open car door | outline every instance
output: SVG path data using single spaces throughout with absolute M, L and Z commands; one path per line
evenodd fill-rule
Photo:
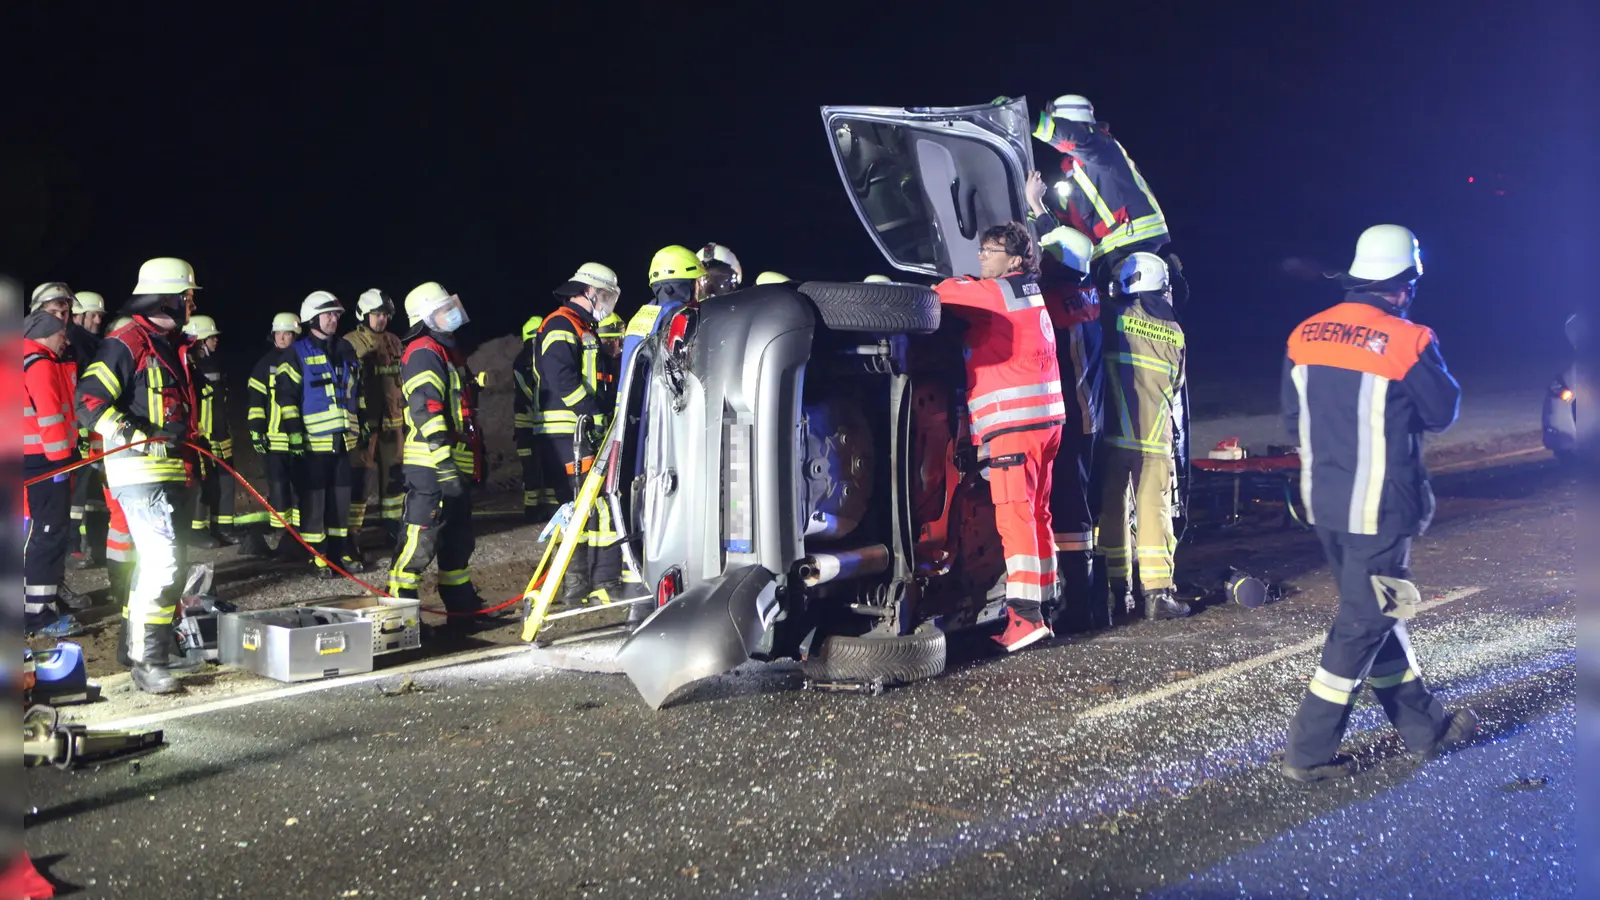
M 904 108 L 861 106 L 833 106 L 821 108 L 836 163 L 856 212 L 889 264 L 902 271 L 936 277 L 977 273 L 980 238 L 984 229 L 1011 220 L 1026 222 L 1025 183 L 1033 168 L 1027 100 L 1021 98 L 979 106 L 947 108 Z

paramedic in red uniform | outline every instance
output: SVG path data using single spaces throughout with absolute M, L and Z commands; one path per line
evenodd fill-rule
M 1362 683 L 1370 687 L 1415 761 L 1422 762 L 1475 734 L 1478 719 L 1471 710 L 1447 712 L 1423 683 L 1405 625 L 1420 598 L 1408 572 L 1411 540 L 1425 532 L 1434 512 L 1434 499 L 1421 458 L 1421 433 L 1445 431 L 1456 419 L 1461 389 L 1447 370 L 1432 330 L 1407 319 L 1423 267 L 1414 234 L 1399 225 L 1376 225 L 1362 233 L 1345 279 L 1345 301 L 1301 323 L 1288 338 L 1281 399 L 1288 430 L 1300 442 L 1302 500 L 1332 569 L 1341 597 L 1323 652 L 1291 727 L 1282 773 L 1294 781 L 1311 782 L 1353 774 L 1354 760 L 1337 752 Z
M 1055 330 L 1038 285 L 1039 259 L 1028 227 L 1012 221 L 986 230 L 981 238 L 979 277 L 952 277 L 936 286 L 944 308 L 969 323 L 965 351 L 972 438 L 991 487 L 996 523 L 1005 555 L 1007 628 L 995 639 L 1010 653 L 1053 635 L 1042 618 L 1041 605 L 1053 597 L 1056 581 L 1053 531 L 1050 518 L 1051 468 L 1060 444 L 1065 412 L 1056 355 Z

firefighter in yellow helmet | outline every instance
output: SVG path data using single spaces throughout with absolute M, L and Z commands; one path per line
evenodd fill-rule
M 759 286 L 763 285 L 774 284 L 789 283 L 794 280 L 781 273 L 774 271 L 767 271 L 759 274 L 755 281 L 755 285 Z
M 522 347 L 513 362 L 513 375 L 516 391 L 513 400 L 515 444 L 522 472 L 524 518 L 530 522 L 548 521 L 559 507 L 554 486 L 547 484 L 539 454 L 541 441 L 536 436 L 535 425 L 538 414 L 538 393 L 533 364 L 536 342 L 544 317 L 534 314 L 524 322 L 521 331 Z
M 220 351 L 221 332 L 211 316 L 195 315 L 185 324 L 184 333 L 191 341 L 189 354 L 197 379 L 195 388 L 198 404 L 194 440 L 231 465 L 233 454 L 227 384 Z M 198 480 L 199 490 L 193 492 L 190 546 L 206 549 L 237 543 L 233 535 L 235 479 L 208 457 L 201 456 L 197 461 L 201 475 Z
M 602 407 L 609 419 L 614 415 L 617 395 L 620 359 L 625 326 L 619 314 L 612 312 L 596 326 L 596 335 L 601 351 L 597 367 L 597 379 Z
M 380 513 L 391 548 L 398 542 L 404 492 L 400 455 L 403 436 L 403 406 L 399 374 L 402 345 L 398 336 L 387 330 L 396 310 L 392 299 L 380 289 L 369 289 L 360 295 L 357 305 L 358 325 L 342 338 L 358 363 L 361 403 L 357 446 L 351 456 L 351 489 L 349 527 L 352 544 L 356 541 L 369 518 L 368 493 L 376 493 L 380 501 Z

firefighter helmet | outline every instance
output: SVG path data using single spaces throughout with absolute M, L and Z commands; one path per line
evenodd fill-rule
M 1165 291 L 1169 286 L 1169 272 L 1166 262 L 1153 253 L 1143 252 L 1132 253 L 1120 266 L 1115 279 L 1122 294 L 1130 294 Z
M 1060 247 L 1062 254 L 1062 264 L 1081 274 L 1089 274 L 1095 244 L 1088 236 L 1073 228 L 1061 227 L 1049 235 L 1050 241 Z
M 300 321 L 294 313 L 288 312 L 282 312 L 274 315 L 271 325 L 271 332 L 288 332 L 298 335 L 300 331 Z
M 1410 272 L 1413 279 L 1421 275 L 1423 270 L 1419 244 L 1414 234 L 1406 227 L 1390 224 L 1380 224 L 1367 229 L 1358 237 L 1354 258 L 1346 274 L 1352 280 L 1371 283 L 1387 281 Z
M 64 300 L 70 303 L 74 301 L 74 293 L 65 282 L 47 282 L 36 287 L 32 293 L 29 313 L 37 311 L 47 303 L 60 300 Z
M 199 290 L 192 266 L 183 259 L 167 257 L 151 259 L 141 265 L 136 286 L 131 293 L 135 295 L 180 294 L 190 290 Z
M 452 304 L 460 305 L 459 297 L 451 294 L 438 282 L 426 282 L 411 290 L 405 300 L 405 310 L 411 325 L 415 326 L 434 313 Z
M 300 322 L 313 322 L 321 315 L 325 313 L 344 313 L 344 308 L 338 299 L 330 292 L 318 290 L 311 293 L 303 300 L 300 310 Z
M 97 312 L 103 314 L 106 310 L 103 296 L 97 292 L 87 291 L 74 292 L 74 301 L 71 314 L 78 315 Z
M 680 245 L 670 245 L 657 251 L 650 264 L 649 284 L 653 286 L 663 280 L 697 279 L 705 273 L 700 260 L 693 252 Z
M 733 271 L 734 275 L 730 289 L 736 289 L 742 285 L 742 267 L 736 255 L 727 246 L 714 243 L 707 243 L 699 252 L 698 259 L 702 266 L 713 261 L 722 263 L 730 267 Z
M 755 285 L 761 285 L 787 283 L 793 280 L 781 273 L 774 271 L 761 272 L 756 278 Z
M 1051 102 L 1049 110 L 1052 117 L 1091 125 L 1095 123 L 1094 109 L 1089 100 L 1081 95 L 1069 94 L 1059 96 Z
M 523 324 L 521 330 L 521 337 L 524 342 L 532 339 L 537 333 L 543 322 L 543 316 L 537 315 L 529 317 Z
M 197 315 L 189 318 L 183 329 L 184 333 L 191 339 L 196 341 L 221 334 L 213 318 L 205 315 Z
M 380 289 L 369 289 L 359 296 L 357 305 L 358 315 L 364 320 L 366 316 L 377 313 L 393 316 L 395 309 L 392 299 Z
M 597 323 L 596 336 L 600 340 L 621 339 L 624 334 L 624 324 L 619 314 L 611 313 Z

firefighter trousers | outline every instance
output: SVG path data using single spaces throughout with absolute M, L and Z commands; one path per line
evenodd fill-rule
M 521 468 L 524 491 L 523 502 L 525 517 L 530 521 L 544 521 L 549 519 L 559 505 L 555 488 L 548 485 L 540 451 L 540 441 L 530 433 L 520 429 L 516 436 L 517 452 Z
M 131 635 L 130 656 L 135 662 L 142 661 L 144 641 L 139 637 L 146 626 L 173 625 L 182 588 L 179 578 L 185 567 L 185 547 L 177 540 L 176 523 L 180 510 L 186 509 L 189 499 L 184 484 L 160 482 L 112 487 L 112 496 L 122 508 L 138 556 L 124 611 Z
M 297 489 L 299 467 L 295 456 L 289 452 L 269 451 L 264 459 L 268 490 L 268 502 L 290 525 L 298 528 L 300 520 Z M 276 517 L 269 517 L 271 527 L 280 531 L 285 527 Z
M 24 595 L 27 611 L 37 613 L 54 602 L 64 579 L 65 563 L 69 552 L 70 512 L 72 493 L 71 475 L 59 481 L 48 478 L 26 488 L 27 515 L 23 552 Z M 48 461 L 40 453 L 24 456 L 24 480 L 49 474 L 63 464 Z
M 69 533 L 69 552 L 75 551 L 93 558 L 99 558 L 100 554 L 97 548 L 104 544 L 107 518 L 105 504 L 102 498 L 104 485 L 102 464 L 96 463 L 77 469 L 73 474 L 71 511 L 72 527 Z
M 569 566 L 567 577 L 581 576 L 591 588 L 622 580 L 622 560 L 619 534 L 613 526 L 605 498 L 601 495 L 580 533 L 580 545 Z M 539 435 L 532 448 L 539 459 L 545 487 L 551 491 L 556 506 L 574 501 L 582 475 L 574 474 L 576 468 L 575 451 L 572 435 Z
M 1171 454 L 1159 456 L 1119 447 L 1104 447 L 1100 544 L 1107 563 L 1108 577 L 1114 597 L 1119 597 L 1129 584 L 1131 563 L 1137 561 L 1139 585 L 1146 592 L 1173 588 L 1175 538 L 1173 527 L 1173 460 Z
M 340 449 L 334 452 L 307 452 L 300 458 L 302 478 L 298 488 L 300 499 L 300 517 L 298 529 L 303 540 L 336 562 L 349 535 L 348 524 L 350 496 L 350 454 Z M 315 560 L 318 568 L 325 568 L 327 564 L 320 558 Z
M 190 527 L 196 531 L 204 531 L 214 528 L 229 533 L 234 529 L 236 484 L 234 476 L 209 459 L 203 459 L 200 464 L 203 470 L 197 490 L 191 492 L 193 497 Z M 223 458 L 231 464 L 232 457 Z
M 381 518 L 386 522 L 398 523 L 402 520 L 406 486 L 401 462 L 402 434 L 396 430 L 379 431 L 374 443 L 375 487 L 379 497 Z
M 1060 448 L 1061 427 L 1052 426 L 1042 429 L 1002 434 L 986 443 L 988 457 L 986 466 L 996 525 L 1005 557 L 1007 606 L 1014 612 L 1031 623 L 1043 621 L 1042 605 L 1055 597 L 1056 563 L 1050 505 L 1053 464 Z
M 368 507 L 368 492 L 374 481 L 372 466 L 356 466 L 353 458 L 349 476 L 349 495 L 348 528 L 351 535 L 358 537 L 366 522 Z
M 469 612 L 482 607 L 470 575 L 470 561 L 475 548 L 472 514 L 472 489 L 464 484 L 460 496 L 445 497 L 431 485 L 418 485 L 406 493 L 403 517 L 403 532 L 390 571 L 388 590 L 393 596 L 411 599 L 418 598 L 423 573 L 437 559 L 440 597 L 445 607 L 452 611 Z
M 1097 435 L 1064 431 L 1060 449 L 1051 468 L 1050 510 L 1059 583 L 1059 594 L 1052 626 L 1059 630 L 1082 630 L 1109 625 L 1106 603 L 1096 602 L 1093 589 L 1094 519 L 1091 505 L 1091 481 Z
M 1316 530 L 1341 593 L 1338 610 L 1325 642 L 1321 659 L 1290 728 L 1286 763 L 1304 769 L 1330 762 L 1337 752 L 1363 681 L 1371 687 L 1391 723 L 1400 732 L 1409 750 L 1431 748 L 1448 726 L 1443 706 L 1426 688 L 1412 650 L 1404 621 L 1383 613 L 1372 576 L 1409 580 L 1409 535 L 1353 535 L 1318 526 Z

